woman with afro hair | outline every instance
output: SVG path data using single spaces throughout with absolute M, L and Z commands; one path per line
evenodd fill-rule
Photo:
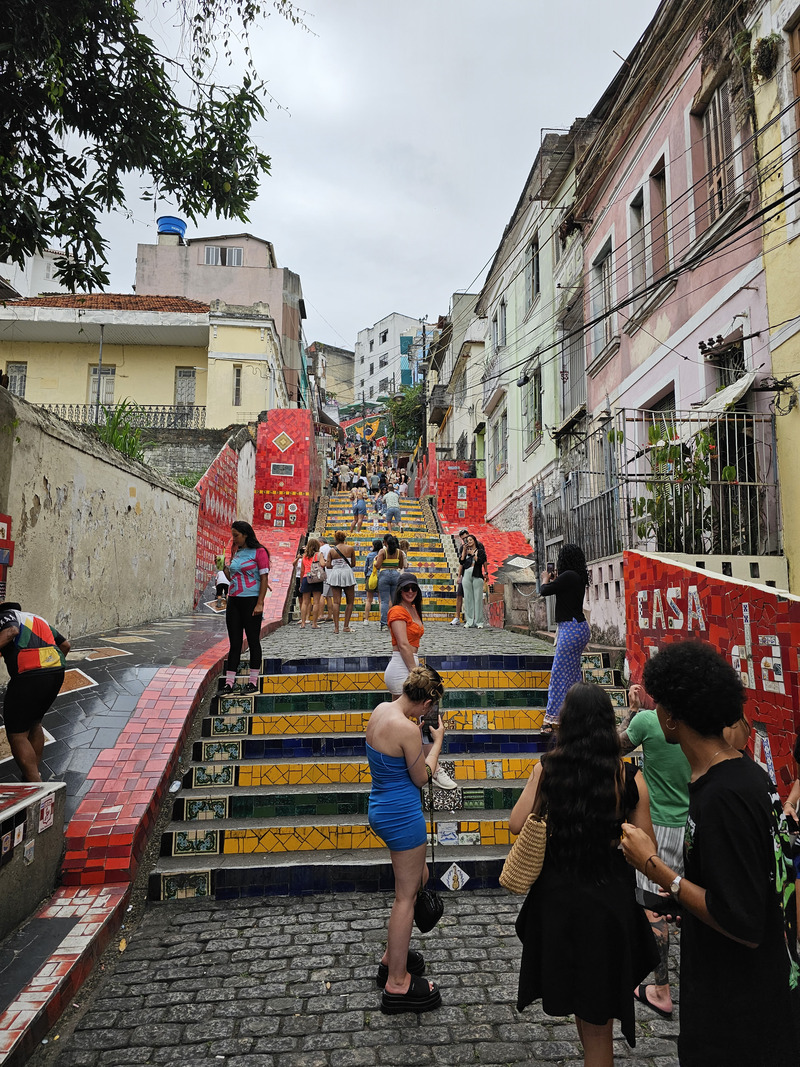
M 642 683 L 654 701 L 666 742 L 680 746 L 691 767 L 683 878 L 661 859 L 649 836 L 626 823 L 621 844 L 627 861 L 673 897 L 670 906 L 681 913 L 680 1020 L 678 1050 L 681 1067 L 796 1067 L 800 1061 L 800 973 L 796 950 L 794 882 L 785 817 L 776 788 L 765 771 L 728 741 L 724 731 L 741 720 L 745 695 L 740 674 L 709 644 L 689 641 L 665 644 L 645 666 Z
M 583 602 L 589 579 L 584 553 L 577 544 L 564 544 L 559 554 L 555 574 L 548 568 L 541 575 L 541 596 L 555 596 L 556 643 L 543 726 L 543 733 L 551 733 L 558 724 L 561 709 L 568 691 L 576 683 L 582 680 L 581 657 L 589 642 L 590 628 L 583 612 Z

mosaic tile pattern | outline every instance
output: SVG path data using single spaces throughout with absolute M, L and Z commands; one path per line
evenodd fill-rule
M 800 599 L 767 588 L 635 552 L 625 552 L 627 655 L 633 681 L 641 681 L 643 668 L 653 649 L 672 641 L 691 639 L 710 642 L 740 672 L 748 697 L 746 709 L 754 724 L 763 723 L 779 792 L 785 797 L 796 775 L 792 751 L 800 723 L 800 667 L 797 650 L 800 645 Z
M 348 691 L 353 689 L 374 691 L 385 689 L 383 672 L 358 672 L 344 676 L 338 673 L 323 672 L 316 675 L 283 676 L 279 675 L 265 676 L 260 681 L 260 692 L 264 694 L 283 693 Z M 522 671 L 506 670 L 488 671 L 463 669 L 451 671 L 445 670 L 441 672 L 447 688 L 494 689 L 546 689 L 549 683 L 549 671 Z

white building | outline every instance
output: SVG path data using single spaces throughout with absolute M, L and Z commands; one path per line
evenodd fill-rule
M 372 327 L 359 331 L 355 347 L 354 380 L 354 400 L 376 400 L 381 395 L 390 395 L 404 386 L 411 386 L 417 382 L 419 375 L 417 363 L 421 347 L 413 345 L 421 328 L 420 319 L 393 313 L 380 320 Z
M 44 253 L 26 257 L 22 267 L 8 259 L 0 263 L 0 292 L 5 298 L 33 297 L 46 293 L 69 293 L 67 287 L 55 277 L 55 260 L 64 256 L 63 252 L 53 249 L 47 249 Z

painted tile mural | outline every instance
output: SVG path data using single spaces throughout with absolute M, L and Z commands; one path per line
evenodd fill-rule
M 267 421 L 260 423 L 258 428 L 254 509 L 254 526 L 270 530 L 281 529 L 304 531 L 308 528 L 310 505 L 319 497 L 321 489 L 321 469 L 317 459 L 315 435 L 311 412 L 303 409 L 276 409 L 269 412 Z
M 198 516 L 195 589 L 194 594 L 194 607 L 198 604 L 203 591 L 214 576 L 216 555 L 230 552 L 230 526 L 237 518 L 238 453 L 226 443 L 196 486 L 201 498 Z
M 640 553 L 625 552 L 627 654 L 632 681 L 638 681 L 651 651 L 670 641 L 691 639 L 711 642 L 740 672 L 747 694 L 746 712 L 753 725 L 754 756 L 769 770 L 784 797 L 794 779 L 793 744 L 800 725 L 800 598 L 762 587 Z

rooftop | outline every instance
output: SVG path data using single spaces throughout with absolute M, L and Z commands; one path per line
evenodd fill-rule
M 8 301 L 8 307 L 45 307 L 74 309 L 165 312 L 200 314 L 208 313 L 210 305 L 178 296 L 96 293 L 67 294 L 57 293 Z

